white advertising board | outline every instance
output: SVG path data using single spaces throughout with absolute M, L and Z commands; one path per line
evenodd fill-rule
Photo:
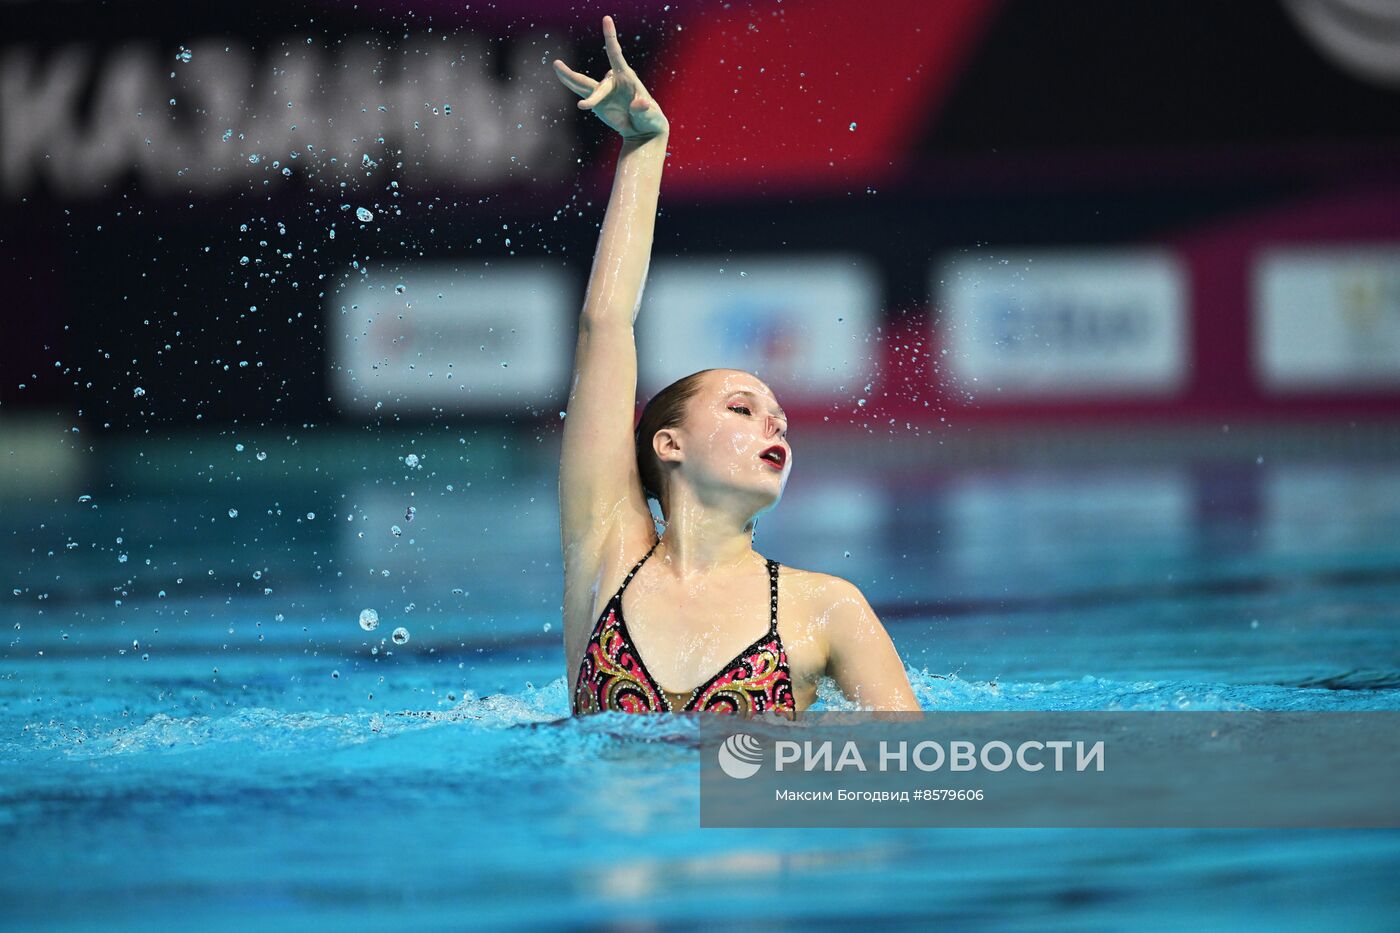
M 356 413 L 445 411 L 482 413 L 523 411 L 549 403 L 567 393 L 572 339 L 582 292 L 572 275 L 532 260 L 493 261 L 486 263 L 421 263 L 371 270 L 326 302 L 332 396 L 342 409 Z
M 1170 396 L 1183 388 L 1189 375 L 1187 276 L 1178 260 L 1163 251 L 1112 251 L 962 252 L 944 257 L 933 269 L 931 294 L 936 296 L 935 328 L 944 348 L 943 373 L 952 378 L 958 390 L 977 401 L 1018 400 L 1047 396 L 1109 397 L 1122 396 Z
M 880 310 L 880 287 L 876 271 L 861 257 L 845 254 L 784 256 L 780 258 L 731 256 L 657 262 L 651 267 L 636 327 L 639 353 L 639 386 L 644 399 L 682 376 L 707 368 L 731 368 L 752 372 L 769 384 L 785 407 L 792 402 L 817 403 L 845 398 L 860 391 L 873 374 L 877 354 L 875 332 Z
M 1260 255 L 1254 268 L 1254 360 L 1256 372 L 1265 389 L 1281 393 L 1316 390 L 1358 390 L 1400 387 L 1400 246 L 1268 250 Z

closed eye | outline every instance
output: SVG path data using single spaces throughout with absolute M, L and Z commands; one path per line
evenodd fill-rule
M 743 414 L 751 416 L 752 412 L 749 407 L 741 404 L 728 406 L 729 410 L 743 413 Z M 785 441 L 789 433 L 785 430 L 780 435 Z

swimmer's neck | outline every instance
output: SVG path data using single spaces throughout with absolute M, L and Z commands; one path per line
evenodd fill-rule
M 716 574 L 733 572 L 754 561 L 756 554 L 752 546 L 754 523 L 752 519 L 739 526 L 714 516 L 702 516 L 687 510 L 681 510 L 669 520 L 654 555 L 665 568 L 668 574 L 682 580 L 704 579 Z

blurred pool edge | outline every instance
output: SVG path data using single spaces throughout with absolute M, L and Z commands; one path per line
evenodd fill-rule
M 307 426 L 302 428 L 248 429 L 227 425 L 175 430 L 159 435 L 106 433 L 77 419 L 51 416 L 0 417 L 0 501 L 42 495 L 83 494 L 82 484 L 103 484 L 130 491 L 207 489 L 212 477 L 254 485 L 298 486 L 394 471 L 394 463 L 423 479 L 451 463 L 478 478 L 506 477 L 515 469 L 539 470 L 557 461 L 561 434 L 557 422 Z M 1354 460 L 1358 462 L 1400 460 L 1400 415 L 1393 418 L 1359 418 L 1349 421 L 1255 421 L 1236 423 L 1161 424 L 1141 421 L 1044 424 L 997 423 L 927 428 L 841 426 L 793 430 L 794 470 L 819 461 L 825 468 L 874 464 L 885 470 L 1022 466 L 1130 466 L 1177 462 Z M 402 460 L 411 453 L 419 457 L 419 467 L 405 467 Z

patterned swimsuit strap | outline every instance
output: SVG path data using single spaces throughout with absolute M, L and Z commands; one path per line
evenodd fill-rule
M 632 578 L 651 555 L 660 543 L 659 537 L 646 554 L 633 567 L 626 576 L 620 586 L 615 595 L 614 599 L 620 600 L 623 592 Z
M 768 558 L 767 563 L 769 571 L 770 581 L 771 610 L 770 617 L 770 634 L 776 635 L 777 631 L 778 585 L 778 561 Z

